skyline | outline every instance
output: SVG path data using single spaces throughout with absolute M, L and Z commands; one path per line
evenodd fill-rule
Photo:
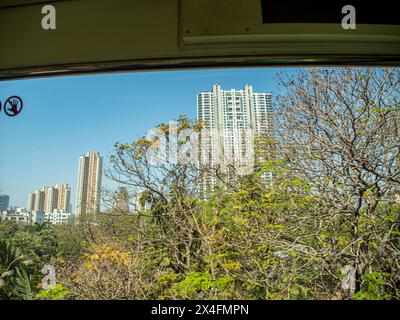
M 1 152 L 0 157 L 0 189 L 6 194 L 10 195 L 10 206 L 26 207 L 29 192 L 40 187 L 60 183 L 68 183 L 71 187 L 71 205 L 75 208 L 77 174 L 79 157 L 90 151 L 99 152 L 104 158 L 104 167 L 107 168 L 108 158 L 112 153 L 114 142 L 132 142 L 160 123 L 172 120 L 183 114 L 192 119 L 196 119 L 196 93 L 208 90 L 216 83 L 225 88 L 239 89 L 246 84 L 252 84 L 256 91 L 277 93 L 273 76 L 282 69 L 237 69 L 149 72 L 83 76 L 21 80 L 0 83 L 0 98 L 19 94 L 24 100 L 24 111 L 14 119 L 0 117 Z M 105 177 L 102 187 L 114 189 L 119 186 Z

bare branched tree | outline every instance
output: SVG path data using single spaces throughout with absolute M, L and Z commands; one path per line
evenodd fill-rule
M 392 218 L 390 208 L 395 202 L 395 195 L 400 192 L 400 70 L 396 68 L 333 68 L 323 69 L 302 70 L 294 76 L 280 78 L 285 91 L 278 99 L 281 157 L 289 162 L 292 170 L 313 186 L 312 193 L 321 196 L 322 214 L 316 214 L 322 228 L 329 226 L 335 232 L 325 241 L 333 259 L 340 265 L 349 264 L 355 268 L 355 292 L 360 290 L 362 275 L 372 272 L 375 265 L 383 273 L 391 275 L 391 284 L 393 289 L 399 285 L 399 262 L 398 235 L 393 230 L 399 230 L 399 216 Z M 346 235 L 346 246 L 339 245 L 340 235 Z M 381 221 L 388 221 L 389 225 L 382 225 Z

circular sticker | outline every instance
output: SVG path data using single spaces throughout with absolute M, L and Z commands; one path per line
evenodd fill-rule
M 11 96 L 13 97 L 9 97 L 4 104 L 4 111 L 6 114 L 7 115 L 11 117 L 17 116 L 22 110 L 23 106 L 23 102 L 21 98 L 17 96 Z

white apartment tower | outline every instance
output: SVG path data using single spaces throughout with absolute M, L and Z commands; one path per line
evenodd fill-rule
M 81 156 L 79 160 L 77 191 L 76 212 L 77 215 L 88 213 L 94 213 L 100 211 L 100 203 L 102 179 L 103 159 L 98 152 L 88 152 L 85 156 Z
M 220 85 L 213 85 L 211 92 L 199 92 L 197 95 L 197 120 L 202 122 L 207 130 L 211 133 L 207 136 L 202 133 L 201 138 L 200 163 L 203 165 L 212 165 L 217 162 L 221 163 L 221 159 L 215 159 L 215 155 L 223 155 L 222 163 L 232 159 L 239 159 L 238 163 L 246 160 L 244 150 L 249 148 L 247 132 L 251 132 L 252 138 L 262 135 L 273 135 L 273 117 L 271 93 L 254 93 L 251 85 L 247 85 L 241 90 L 222 90 Z M 203 185 L 202 189 L 212 189 L 216 182 L 216 178 L 211 175 L 202 180 Z M 251 145 L 254 156 L 254 138 Z

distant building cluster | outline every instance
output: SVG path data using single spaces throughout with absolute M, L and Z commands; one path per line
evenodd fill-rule
M 46 186 L 32 192 L 28 196 L 27 208 L 9 208 L 9 195 L 0 194 L 0 221 L 11 221 L 32 224 L 37 223 L 42 224 L 46 222 L 53 224 L 61 224 L 69 222 L 73 216 L 71 202 L 71 189 L 69 184 L 59 183 L 54 186 Z M 100 204 L 103 160 L 99 153 L 93 152 L 89 152 L 85 155 L 80 157 L 79 162 L 77 190 L 76 215 L 98 212 L 100 209 Z M 124 210 L 129 210 L 125 203 L 124 196 L 125 193 L 122 188 L 119 192 L 120 199 L 116 203 L 118 207 Z
M 64 212 L 71 212 L 70 197 L 71 199 L 71 189 L 69 185 L 60 183 L 50 187 L 44 187 L 29 194 L 28 199 L 27 210 L 30 211 L 53 212 L 54 210 L 58 210 Z

